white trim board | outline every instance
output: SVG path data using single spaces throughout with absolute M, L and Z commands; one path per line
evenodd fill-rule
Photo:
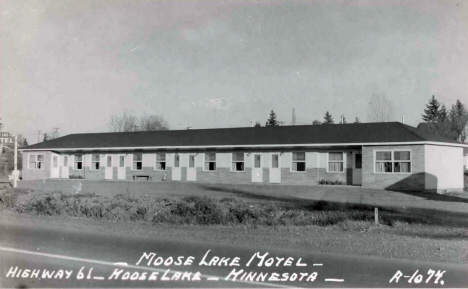
M 169 149 L 192 149 L 215 148 L 286 148 L 295 147 L 293 148 L 301 147 L 305 148 L 310 147 L 326 147 L 361 146 L 382 146 L 405 145 L 437 145 L 442 146 L 463 147 L 468 148 L 468 144 L 461 144 L 425 141 L 420 141 L 416 142 L 388 142 L 366 143 L 335 143 L 313 144 L 276 144 L 270 145 L 266 144 L 254 145 L 217 145 L 195 146 L 158 146 L 136 147 L 106 147 L 84 148 L 52 148 L 30 149 L 23 149 L 19 151 L 91 151 L 100 150 L 104 151 L 121 150 L 146 150 Z

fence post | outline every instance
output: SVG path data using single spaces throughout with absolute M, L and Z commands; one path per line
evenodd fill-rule
M 379 225 L 378 214 L 378 207 L 375 207 L 374 211 L 375 215 L 375 225 Z

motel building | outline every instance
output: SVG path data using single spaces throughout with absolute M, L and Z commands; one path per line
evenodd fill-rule
M 378 123 L 233 128 L 211 129 L 175 130 L 148 132 L 72 134 L 23 148 L 23 180 L 70 179 L 79 177 L 88 180 L 171 182 L 296 185 L 306 186 L 318 185 L 321 180 L 339 181 L 343 184 L 371 188 L 391 190 L 412 190 L 438 192 L 463 191 L 463 156 L 468 150 L 468 145 L 397 122 Z

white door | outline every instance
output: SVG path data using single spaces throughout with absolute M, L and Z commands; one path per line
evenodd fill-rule
M 263 182 L 263 171 L 261 163 L 261 155 L 259 154 L 255 154 L 253 155 L 254 159 L 254 165 L 252 169 L 252 182 Z
M 174 165 L 172 171 L 172 180 L 175 181 L 181 181 L 181 175 L 180 160 L 180 156 L 179 154 L 175 154 L 174 157 Z
M 352 173 L 352 177 L 353 185 L 362 185 L 362 153 L 360 152 L 354 154 L 353 167 Z
M 196 181 L 196 174 L 195 159 L 195 155 L 189 155 L 189 163 L 187 169 L 187 181 Z
M 65 156 L 62 156 L 62 160 L 63 164 L 61 172 L 61 178 L 63 178 L 68 179 L 69 177 L 69 157 L 67 155 L 63 155 Z
M 112 157 L 111 155 L 107 155 L 106 160 L 105 175 L 105 179 L 110 180 L 114 179 L 113 178 L 113 172 L 112 161 Z
M 126 173 L 125 160 L 125 156 L 123 155 L 119 155 L 119 159 L 118 174 L 118 179 L 121 180 L 125 180 L 126 178 Z
M 271 162 L 270 173 L 269 175 L 270 183 L 281 183 L 281 170 L 279 162 L 279 154 L 275 153 L 274 153 L 270 156 L 272 157 Z
M 51 173 L 51 178 L 59 178 L 59 156 L 57 155 L 52 155 Z

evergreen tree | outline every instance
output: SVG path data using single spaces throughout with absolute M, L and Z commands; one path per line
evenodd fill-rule
M 26 137 L 23 142 L 23 146 L 28 146 L 28 143 Z
M 327 111 L 324 117 L 324 121 L 323 124 L 334 124 L 334 121 L 332 115 Z
M 429 102 L 426 106 L 426 109 L 424 109 L 424 114 L 422 114 L 422 119 L 426 122 L 433 122 L 438 121 L 439 117 L 440 110 L 440 104 L 437 100 L 434 95 L 433 95 Z
M 448 113 L 446 109 L 445 104 L 442 104 L 441 108 L 440 108 L 438 116 L 438 120 L 439 122 L 443 122 L 447 120 L 448 116 Z
M 356 117 L 354 123 L 361 123 L 358 117 Z
M 466 139 L 466 128 L 468 121 L 468 113 L 465 107 L 461 101 L 457 99 L 456 104 L 452 106 L 452 108 L 450 112 L 450 118 L 452 126 L 452 130 L 456 133 L 458 141 L 464 142 Z
M 261 124 L 258 122 L 256 122 L 254 126 L 255 127 L 261 127 Z
M 46 132 L 43 136 L 43 142 L 45 142 L 45 141 L 49 140 L 49 137 L 47 133 Z
M 269 119 L 267 120 L 266 125 L 267 126 L 279 126 L 279 122 L 277 120 L 276 113 L 272 110 L 271 110 Z
M 345 116 L 343 116 L 343 119 L 342 124 L 346 124 L 347 122 Z

